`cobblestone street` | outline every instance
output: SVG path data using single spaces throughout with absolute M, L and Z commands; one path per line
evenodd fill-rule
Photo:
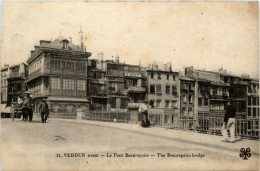
M 133 169 L 137 170 L 145 167 L 149 167 L 153 170 L 157 170 L 161 168 L 170 169 L 186 168 L 189 169 L 205 170 L 209 169 L 205 163 L 210 164 L 214 164 L 215 169 L 242 169 L 240 170 L 256 169 L 258 163 L 259 155 L 253 153 L 251 158 L 244 160 L 238 156 L 240 152 L 211 146 L 207 145 L 203 146 L 197 143 L 189 141 L 180 141 L 180 139 L 164 138 L 156 135 L 152 136 L 144 132 L 142 128 L 137 125 L 130 124 L 107 123 L 88 121 L 50 119 L 46 124 L 42 124 L 37 117 L 32 123 L 24 123 L 17 119 L 13 124 L 10 119 L 2 119 L 1 124 L 2 132 L 1 136 L 2 144 L 1 148 L 2 152 L 2 170 L 36 170 L 41 167 L 44 171 L 49 168 L 62 170 L 66 168 L 67 170 L 78 169 L 83 170 L 93 168 L 102 165 L 104 170 L 111 168 L 122 169 L 122 170 Z M 165 131 L 165 135 L 171 134 L 175 134 L 177 130 L 168 130 L 166 131 L 162 128 L 149 128 L 144 131 L 152 130 L 156 132 L 156 129 Z M 129 131 L 120 128 L 120 125 L 128 126 Z M 190 132 L 182 131 L 178 133 L 187 134 Z M 183 157 L 175 157 L 180 154 Z M 251 141 L 253 146 L 255 141 Z M 231 146 L 234 145 L 227 143 Z M 207 135 L 210 137 L 216 137 Z

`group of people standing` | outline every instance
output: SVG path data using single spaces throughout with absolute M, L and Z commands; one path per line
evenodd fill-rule
M 32 122 L 33 116 L 34 102 L 32 98 L 31 99 L 30 94 L 29 92 L 25 92 L 24 95 L 24 99 L 22 95 L 21 94 L 18 98 L 18 104 L 20 105 L 20 109 L 22 112 L 22 121 L 25 122 Z M 46 99 L 42 99 L 42 100 L 39 105 L 39 112 L 41 116 L 41 119 L 42 123 L 46 123 L 46 121 L 49 115 L 49 110 L 47 102 L 46 104 Z

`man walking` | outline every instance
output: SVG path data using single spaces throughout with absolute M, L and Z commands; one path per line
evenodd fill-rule
M 41 117 L 42 123 L 46 123 L 46 121 L 48 117 L 49 111 L 48 104 L 46 103 L 46 99 L 43 99 L 40 104 L 39 107 L 39 111 L 41 115 Z
M 33 114 L 33 102 L 31 96 L 30 98 L 30 94 L 29 92 L 25 92 L 25 98 L 23 102 L 23 107 L 24 105 L 23 112 L 25 112 L 29 117 L 29 122 L 32 122 Z M 27 115 L 25 119 L 27 120 Z
M 229 101 L 228 102 L 228 103 L 226 107 L 225 113 L 223 126 L 222 128 L 222 132 L 224 139 L 223 141 L 227 141 L 232 142 L 232 144 L 235 140 L 235 119 L 236 109 L 233 105 L 233 101 L 231 100 Z M 231 137 L 230 141 L 228 139 L 227 129 L 231 130 L 230 131 L 230 137 Z
M 142 118 L 141 125 L 143 127 L 149 127 L 150 125 L 150 123 L 148 119 L 148 100 L 147 102 L 145 99 L 144 104 L 141 104 L 138 110 L 140 114 L 141 113 L 142 114 Z

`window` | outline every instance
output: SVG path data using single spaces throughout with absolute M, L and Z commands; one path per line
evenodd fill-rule
M 190 114 L 194 113 L 193 112 L 192 108 L 188 108 L 188 113 Z
M 151 79 L 154 79 L 154 73 L 151 73 Z
M 161 104 L 161 100 L 156 100 L 156 107 L 159 108 L 160 108 Z
M 153 107 L 154 109 L 154 100 L 150 100 L 149 103 L 152 109 Z
M 248 108 L 248 116 L 251 117 L 251 108 Z
M 75 80 L 74 79 L 64 78 L 63 81 L 63 90 L 65 90 L 74 91 L 75 89 Z
M 189 103 L 192 103 L 193 101 L 192 97 L 193 96 L 189 95 Z
M 198 106 L 202 106 L 202 98 L 200 97 L 198 97 Z
M 175 79 L 175 75 L 173 75 L 173 81 L 175 81 L 176 77 Z
M 170 101 L 169 100 L 165 100 L 165 108 L 170 108 Z
M 182 109 L 182 113 L 185 114 L 186 112 L 186 108 L 184 106 Z
M 161 85 L 156 85 L 156 93 L 162 94 L 161 93 Z
M 172 101 L 172 108 L 177 108 L 177 101 Z
M 257 114 L 256 109 L 256 108 L 253 108 L 253 117 L 256 117 L 256 112 Z
M 116 98 L 111 98 L 111 108 L 116 108 Z
M 52 77 L 51 80 L 51 89 L 54 90 L 60 90 L 60 78 L 58 78 Z
M 77 70 L 85 70 L 85 63 L 84 62 L 77 62 Z M 108 75 L 112 75 L 108 73 Z M 108 67 L 108 70 L 109 70 L 109 67 Z M 109 65 L 108 65 L 109 66 Z
M 204 106 L 208 106 L 208 98 L 204 98 Z
M 77 80 L 77 91 L 86 91 L 86 81 L 84 80 Z
M 128 106 L 127 105 L 126 99 L 123 99 L 122 97 L 121 101 L 120 108 L 124 109 Z
M 248 105 L 251 105 L 252 101 L 251 103 L 251 97 L 248 97 Z
M 166 86 L 166 94 L 170 94 L 170 86 Z
M 188 84 L 189 89 L 193 88 L 192 87 L 191 83 Z
M 187 96 L 184 95 L 182 98 L 183 103 L 184 102 L 187 102 Z
M 169 75 L 167 73 L 167 80 L 169 80 Z
M 155 92 L 155 85 L 150 85 L 150 94 L 154 94 Z
M 161 80 L 161 76 L 162 75 L 158 74 L 158 80 Z
M 172 95 L 177 95 L 177 90 L 176 86 L 172 86 Z
M 257 105 L 257 97 L 253 97 L 253 105 Z

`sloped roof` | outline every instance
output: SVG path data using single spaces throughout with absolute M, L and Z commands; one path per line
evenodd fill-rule
M 81 51 L 81 50 L 80 46 L 74 44 L 70 42 L 65 38 L 61 36 L 58 37 L 58 38 L 53 41 L 48 45 L 46 46 L 47 48 L 62 49 L 63 46 L 62 41 L 65 40 L 69 42 L 69 50 L 77 51 Z

